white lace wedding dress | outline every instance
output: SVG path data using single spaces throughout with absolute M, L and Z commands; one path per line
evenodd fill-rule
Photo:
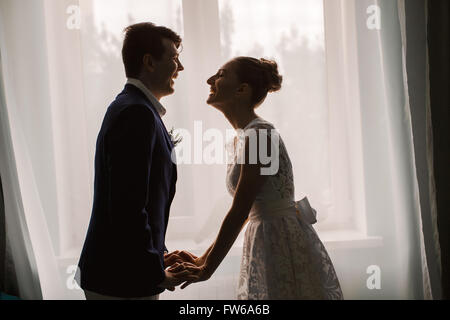
M 302 215 L 295 205 L 292 166 L 286 149 L 280 137 L 279 144 L 279 170 L 275 175 L 269 176 L 266 182 L 257 196 L 250 213 L 248 225 L 245 236 L 238 291 L 238 299 L 247 300 L 306 299 L 344 299 L 335 270 L 326 250 L 312 226 L 310 219 Z M 232 196 L 235 192 L 240 172 L 240 165 L 235 162 L 228 165 L 227 176 L 227 187 Z M 270 139 L 270 130 L 274 129 L 273 125 L 260 118 L 256 118 L 243 129 L 265 129 Z M 234 160 L 242 150 L 243 135 L 232 148 Z

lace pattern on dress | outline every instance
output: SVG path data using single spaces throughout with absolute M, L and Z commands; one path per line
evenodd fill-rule
M 252 216 L 256 216 L 260 219 L 250 220 L 245 235 L 237 299 L 254 300 L 271 299 L 344 299 L 335 270 L 326 250 L 312 226 L 295 215 L 282 215 L 269 219 L 261 212 L 253 212 Z M 277 173 L 269 177 L 256 198 L 259 203 L 258 208 L 269 202 L 273 203 L 285 200 L 294 200 L 294 188 L 292 166 L 285 146 L 280 137 L 279 164 L 279 169 Z M 231 195 L 235 194 L 240 172 L 240 165 L 236 163 L 230 163 L 227 168 L 227 188 Z M 265 129 L 274 129 L 273 125 L 259 118 L 251 122 L 246 128 Z M 242 148 L 235 142 L 234 147 L 234 159 L 237 159 L 238 153 Z

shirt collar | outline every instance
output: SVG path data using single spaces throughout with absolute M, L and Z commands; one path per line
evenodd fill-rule
M 166 110 L 162 105 L 155 97 L 147 87 L 138 79 L 132 78 L 128 78 L 127 80 L 127 84 L 130 84 L 136 87 L 142 91 L 156 109 L 160 117 L 164 116 L 166 112 Z

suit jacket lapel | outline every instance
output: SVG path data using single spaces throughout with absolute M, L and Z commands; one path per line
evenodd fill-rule
M 164 136 L 168 147 L 171 152 L 174 146 L 172 141 L 161 117 L 158 112 L 156 108 L 144 93 L 138 88 L 133 85 L 129 84 L 125 85 L 128 86 L 129 86 L 139 93 L 145 100 L 146 101 L 148 106 L 156 113 L 163 128 L 164 128 L 163 133 L 164 131 Z
M 170 151 L 172 151 L 172 150 L 174 146 L 169 134 L 164 124 L 164 123 L 160 117 L 160 121 L 164 129 L 163 132 L 164 130 L 164 135 Z M 158 115 L 159 117 L 159 114 Z

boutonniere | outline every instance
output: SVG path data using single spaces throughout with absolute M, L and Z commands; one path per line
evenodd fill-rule
M 175 148 L 182 140 L 182 135 L 181 137 L 179 133 L 174 134 L 174 128 L 172 127 L 170 131 L 168 133 L 172 142 Z

